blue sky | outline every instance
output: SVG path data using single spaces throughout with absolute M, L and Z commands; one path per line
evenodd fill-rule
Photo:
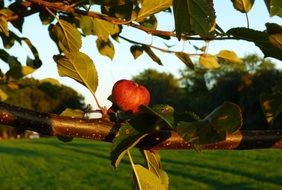
M 89 36 L 83 39 L 83 46 L 81 51 L 87 54 L 93 59 L 99 74 L 99 86 L 96 94 L 101 104 L 108 107 L 111 103 L 106 99 L 111 93 L 111 89 L 114 82 L 122 78 L 129 79 L 147 68 L 152 68 L 161 71 L 169 72 L 176 75 L 186 66 L 174 56 L 156 51 L 154 51 L 162 60 L 164 66 L 160 66 L 153 62 L 148 56 L 144 54 L 135 61 L 129 51 L 131 44 L 120 40 L 121 43 L 114 42 L 116 51 L 115 57 L 112 61 L 108 58 L 100 55 L 95 46 L 96 37 Z M 26 19 L 24 25 L 22 36 L 28 37 L 37 48 L 44 65 L 30 76 L 40 79 L 51 77 L 60 80 L 60 82 L 75 89 L 86 98 L 86 102 L 91 104 L 96 108 L 92 95 L 86 88 L 75 81 L 65 77 L 60 77 L 58 74 L 56 64 L 53 60 L 52 56 L 59 53 L 56 46 L 49 37 L 47 26 L 42 26 L 37 14 Z M 247 27 L 246 19 L 244 14 L 234 10 L 231 1 L 214 0 L 217 17 L 217 23 L 226 31 L 232 27 Z M 208 52 L 212 54 L 216 54 L 223 49 L 234 50 L 240 57 L 250 53 L 257 53 L 263 56 L 258 48 L 253 44 L 248 42 L 231 40 L 227 41 L 222 41 L 210 42 Z M 282 19 L 277 17 L 270 17 L 262 0 L 257 0 L 254 5 L 253 9 L 249 12 L 250 27 L 259 30 L 265 30 L 265 22 L 275 22 L 282 25 Z M 141 42 L 155 45 L 165 48 L 163 41 L 158 38 L 153 38 L 141 31 L 127 27 L 125 27 L 122 33 L 123 36 Z M 196 45 L 200 47 L 206 44 L 198 41 L 184 42 L 180 42 L 175 39 L 165 42 L 171 45 L 175 45 L 174 50 L 180 51 L 184 48 L 185 52 L 190 53 L 196 53 L 192 45 Z M 157 15 L 159 19 L 158 29 L 167 30 L 174 30 L 173 14 L 165 13 L 161 13 Z M 20 61 L 24 63 L 27 55 L 32 56 L 27 47 L 17 45 L 9 52 L 18 56 Z M 5 63 L 0 62 L 0 67 L 3 71 L 8 68 Z M 282 62 L 275 60 L 281 68 Z

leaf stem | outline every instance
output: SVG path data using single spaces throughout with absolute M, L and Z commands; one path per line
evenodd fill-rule
M 245 13 L 247 24 L 247 28 L 249 28 L 249 22 L 248 13 Z
M 135 169 L 133 160 L 129 150 L 127 152 L 131 165 L 135 175 L 136 176 L 136 180 L 138 184 L 139 190 L 143 190 L 142 189 L 138 175 L 136 169 Z
M 59 18 L 47 7 L 45 7 L 46 10 L 58 21 L 59 21 Z

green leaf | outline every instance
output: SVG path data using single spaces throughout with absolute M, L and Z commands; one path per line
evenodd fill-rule
M 136 59 L 143 54 L 143 50 L 142 46 L 134 45 L 130 47 L 130 50 L 134 58 L 135 59 Z
M 159 105 L 154 105 L 153 108 L 151 108 L 147 106 L 142 106 L 141 109 L 145 112 L 155 115 L 159 118 L 163 120 L 166 124 L 172 128 L 174 128 L 174 122 L 175 124 L 174 117 L 174 108 L 168 105 L 158 104 Z
M 80 27 L 82 31 L 85 35 L 90 35 L 94 34 L 93 29 L 94 27 L 93 18 L 88 16 L 81 16 L 79 23 L 80 23 Z
M 181 52 L 176 52 L 175 55 L 189 68 L 193 70 L 194 70 L 194 65 L 190 57 L 187 53 Z
M 282 92 L 275 92 L 277 93 L 266 94 L 262 96 L 261 97 L 261 105 L 263 110 L 265 114 L 266 119 L 268 122 L 268 123 L 272 124 L 275 118 L 281 113 L 282 113 Z
M 231 0 L 235 9 L 243 13 L 246 13 L 250 11 L 254 3 L 254 0 Z
M 232 133 L 239 129 L 242 125 L 242 118 L 241 111 L 239 106 L 233 103 L 229 102 L 225 102 L 225 103 L 218 107 L 203 120 L 205 120 L 209 121 L 209 122 L 213 127 L 215 130 L 219 132 L 222 131 L 230 133 Z
M 108 57 L 112 60 L 113 60 L 115 53 L 114 45 L 113 44 L 110 40 L 111 39 L 107 39 L 105 42 L 103 39 L 98 38 L 96 41 L 96 45 L 100 54 Z
M 224 62 L 239 63 L 243 63 L 243 62 L 237 55 L 234 51 L 226 50 L 222 50 L 217 54 L 217 58 L 220 60 L 223 60 Z
M 161 182 L 165 188 L 166 189 L 168 189 L 169 183 L 169 178 L 166 172 L 162 169 L 161 164 L 160 158 L 159 154 L 151 151 L 145 150 L 143 150 L 144 158 L 145 156 L 146 163 L 148 170 L 156 175 L 161 181 Z
M 257 47 L 259 47 L 264 54 L 265 57 L 272 57 L 277 59 L 282 60 L 282 50 L 276 47 L 271 44 L 268 38 L 268 34 L 265 32 L 258 31 L 246 28 L 233 28 L 228 31 L 227 30 L 227 34 L 232 35 L 236 38 L 252 42 L 254 42 Z
M 70 23 L 64 20 L 60 19 L 59 20 L 54 26 L 51 31 L 52 31 L 56 39 L 55 44 L 56 42 L 58 46 L 60 51 L 64 52 L 66 54 L 70 52 L 77 52 L 81 48 L 82 44 L 80 32 L 77 29 L 77 28 Z
M 138 13 L 137 18 L 135 19 L 138 23 L 139 22 L 152 15 L 156 13 L 166 9 L 170 7 L 172 4 L 172 0 L 153 0 L 155 1 L 149 0 L 143 0 L 142 2 L 142 6 Z
M 266 23 L 267 31 L 269 35 L 269 40 L 271 44 L 278 48 L 282 50 L 282 26 L 274 23 Z
M 138 189 L 145 190 L 164 190 L 168 189 L 166 185 L 162 183 L 161 179 L 156 176 L 156 175 L 146 168 L 138 164 L 136 164 L 133 166 L 134 174 L 134 178 L 137 182 L 136 184 L 140 185 Z
M 183 121 L 178 122 L 176 128 L 177 133 L 184 139 L 189 142 L 193 142 L 195 144 L 202 144 L 215 143 L 225 139 L 226 137 L 226 133 L 232 133 L 239 129 L 242 125 L 242 117 L 240 109 L 237 105 L 229 102 L 225 102 L 225 103 L 218 107 L 211 113 L 202 120 L 198 121 L 191 122 Z
M 143 138 L 149 134 L 147 133 L 141 133 L 134 128 L 133 128 L 131 124 L 127 123 L 123 123 L 119 131 L 118 135 L 114 138 L 112 146 L 111 155 L 110 154 L 111 160 L 111 164 L 115 167 L 113 168 L 117 168 L 121 160 L 128 150 L 132 148 Z
M 142 45 L 142 48 L 148 55 L 152 60 L 160 65 L 163 65 L 159 57 L 154 53 L 150 47 L 146 45 Z
M 176 36 L 177 34 L 178 39 L 180 39 L 182 34 L 194 35 L 195 34 L 205 36 L 210 34 L 215 28 L 215 13 L 212 2 L 207 2 L 207 0 L 173 0 L 173 9 L 175 21 Z
M 64 56 L 54 56 L 54 60 L 56 61 L 58 67 L 58 71 L 60 76 L 66 76 L 71 78 L 84 85 L 94 94 L 96 91 L 98 84 L 98 77 L 96 69 L 94 64 L 92 60 L 85 54 L 81 52 L 70 52 L 72 53 L 68 53 Z
M 37 69 L 38 68 L 42 65 L 42 61 L 40 59 L 39 54 L 37 50 L 30 40 L 27 38 L 21 38 L 21 40 L 25 42 L 27 44 L 31 51 L 34 57 L 34 59 L 32 59 L 28 58 L 27 65 L 28 66 L 32 67 Z
M 93 31 L 98 37 L 104 41 L 108 41 L 109 35 L 112 35 L 120 32 L 120 28 L 116 24 L 112 24 L 112 23 L 101 19 L 93 18 Z
M 0 101 L 4 101 L 8 99 L 8 95 L 1 89 L 0 90 Z
M 280 0 L 265 0 L 265 3 L 267 7 L 270 14 L 270 16 L 277 16 L 282 17 L 282 1 Z
M 199 58 L 199 64 L 201 64 L 204 68 L 209 69 L 215 69 L 220 67 L 219 63 L 217 62 L 217 58 L 215 56 L 208 54 L 202 54 Z

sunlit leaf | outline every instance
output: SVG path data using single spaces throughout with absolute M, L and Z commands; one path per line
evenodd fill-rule
M 255 0 L 231 0 L 235 9 L 243 13 L 246 13 L 250 11 L 253 5 Z
M 34 67 L 26 66 L 22 66 L 22 72 L 23 76 L 24 76 L 28 75 L 32 73 L 37 69 L 32 68 Z
M 0 90 L 0 101 L 4 101 L 8 99 L 8 95 L 1 89 Z
M 237 55 L 234 51 L 226 50 L 222 50 L 217 54 L 217 58 L 226 62 L 237 63 L 243 63 L 243 62 Z
M 47 78 L 39 80 L 39 82 L 40 84 L 45 83 L 49 83 L 53 85 L 55 85 L 61 87 L 61 83 L 57 80 L 53 78 Z
M 187 35 L 196 34 L 204 36 L 211 34 L 209 33 L 214 30 L 215 22 L 215 13 L 212 2 L 209 3 L 205 0 L 173 0 L 173 9 L 175 21 L 176 36 L 177 34 L 178 39 L 180 39 L 182 34 L 189 34 Z
M 96 69 L 93 60 L 85 54 L 81 52 L 70 52 L 72 53 L 68 53 L 64 56 L 54 56 L 54 60 L 56 61 L 58 67 L 58 71 L 60 76 L 66 76 L 71 78 L 79 82 L 84 85 L 94 94 L 96 90 L 98 85 L 98 77 Z
M 4 34 L 5 36 L 9 36 L 8 22 L 7 21 L 4 17 L 0 17 L 0 32 Z
M 143 54 L 143 50 L 142 46 L 134 45 L 130 47 L 130 50 L 134 58 L 135 59 L 136 59 Z
M 109 35 L 112 35 L 120 32 L 120 27 L 119 29 L 118 25 L 112 23 L 101 19 L 93 18 L 93 31 L 98 37 L 99 38 L 105 41 L 108 41 Z
M 161 179 L 156 176 L 156 175 L 146 168 L 138 164 L 135 164 L 133 167 L 134 175 L 135 175 L 134 179 L 136 180 L 135 184 L 139 186 L 138 189 L 149 190 L 164 190 L 168 189 L 166 185 L 162 183 Z
M 282 94 L 281 92 L 277 92 L 275 93 L 270 94 L 266 94 L 262 96 L 261 97 L 261 105 L 263 110 L 265 114 L 266 119 L 268 122 L 268 123 L 272 124 L 275 118 L 281 113 L 282 113 Z
M 128 123 L 124 123 L 120 129 L 118 135 L 114 138 L 112 146 L 111 157 L 111 164 L 116 168 L 117 168 L 121 160 L 128 150 L 132 148 L 143 138 L 149 134 L 147 133 L 141 133 L 131 126 L 132 125 Z
M 278 58 L 276 59 L 282 60 L 282 56 L 281 49 L 278 48 L 271 44 L 269 40 L 268 35 L 266 32 L 257 31 L 252 29 L 244 28 L 233 28 L 228 31 L 227 30 L 227 34 L 232 35 L 236 38 L 252 42 L 254 42 L 257 47 L 259 47 L 264 54 L 265 57 L 269 57 Z
M 215 69 L 220 67 L 219 63 L 217 62 L 217 58 L 215 56 L 207 54 L 204 54 L 200 56 L 199 60 L 199 64 L 201 64 L 204 68 L 209 69 Z
M 143 152 L 146 162 L 147 167 L 149 171 L 153 173 L 160 179 L 162 184 L 167 188 L 164 189 L 168 189 L 169 183 L 169 178 L 166 172 L 162 169 L 161 164 L 161 162 L 160 157 L 158 153 L 146 150 L 143 150 Z
M 52 29 L 52 31 L 54 34 L 56 38 L 56 42 L 60 50 L 66 54 L 66 53 L 79 51 L 82 45 L 81 36 L 80 32 L 77 29 L 77 28 L 70 23 L 64 20 L 60 19 Z
M 278 48 L 282 50 L 282 26 L 274 23 L 266 23 L 267 31 L 269 35 L 269 40 L 271 44 Z
M 149 16 L 158 12 L 164 10 L 168 8 L 172 5 L 172 0 L 143 0 L 142 2 L 142 6 L 139 12 L 138 13 L 137 18 L 135 20 L 138 22 L 143 20 Z
M 97 38 L 96 43 L 96 45 L 100 54 L 108 57 L 112 60 L 114 58 L 115 52 L 114 46 L 112 42 L 108 38 L 105 42 L 103 39 Z
M 189 67 L 189 68 L 194 70 L 194 65 L 190 57 L 187 53 L 181 52 L 176 52 L 175 54 L 185 65 Z
M 152 60 L 160 65 L 163 65 L 160 59 L 152 50 L 149 46 L 143 45 L 142 48 L 148 55 Z
M 90 35 L 94 34 L 93 29 L 94 27 L 93 18 L 88 16 L 81 16 L 79 23 L 80 23 L 80 27 L 82 31 L 85 35 Z

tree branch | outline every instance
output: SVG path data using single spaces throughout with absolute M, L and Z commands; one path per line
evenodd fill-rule
M 111 142 L 118 132 L 118 127 L 113 123 L 109 121 L 101 119 L 81 119 L 59 116 L 46 113 L 41 113 L 18 107 L 9 105 L 2 102 L 0 104 L 0 124 L 7 125 L 22 129 L 35 131 L 45 135 L 56 136 L 77 137 L 102 141 Z M 268 130 L 266 131 L 239 131 L 233 134 L 228 135 L 225 141 L 213 144 L 209 144 L 202 147 L 205 149 L 243 149 L 274 148 L 282 148 L 282 130 Z M 191 149 L 192 145 L 181 138 L 178 134 L 173 131 L 161 130 L 162 131 L 155 132 L 142 139 L 137 146 L 141 148 L 148 149 Z
M 75 6 L 80 6 L 80 3 L 76 4 L 67 5 L 62 2 L 52 2 L 41 0 L 27 0 L 23 2 L 22 1 L 22 5 L 26 7 L 30 7 L 31 9 L 26 12 L 19 15 L 20 14 L 14 14 L 10 17 L 6 18 L 8 22 L 9 21 L 13 21 L 18 19 L 19 17 L 23 17 L 31 15 L 40 11 L 39 7 L 43 8 L 47 8 L 54 11 L 61 11 L 65 13 L 76 14 L 88 16 L 95 18 L 102 19 L 110 22 L 114 24 L 122 25 L 126 25 L 143 31 L 149 34 L 162 37 L 165 38 L 176 37 L 176 33 L 173 31 L 166 31 L 149 28 L 133 22 L 132 20 L 128 21 L 120 19 L 96 12 L 91 11 L 87 11 L 79 9 Z M 211 39 L 199 37 L 183 35 L 184 38 L 188 40 L 224 40 L 237 39 L 229 36 L 225 36 L 213 37 Z

